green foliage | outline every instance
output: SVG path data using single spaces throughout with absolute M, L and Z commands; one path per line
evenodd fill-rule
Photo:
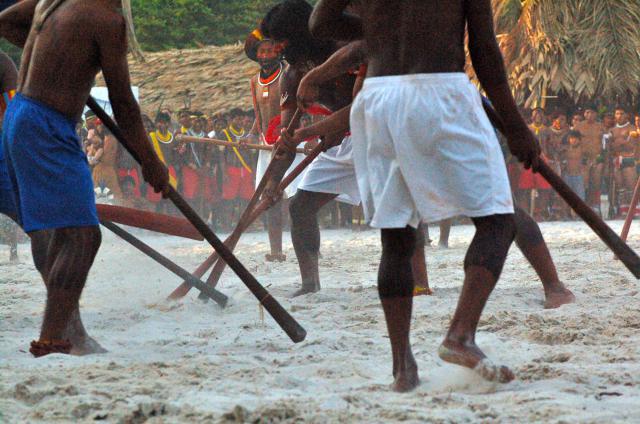
M 261 18 L 273 5 L 277 4 L 278 0 L 132 0 L 132 8 L 137 37 L 143 49 L 147 51 L 155 51 L 173 48 L 185 48 L 196 47 L 200 45 L 222 45 L 244 40 L 248 33 L 257 26 Z

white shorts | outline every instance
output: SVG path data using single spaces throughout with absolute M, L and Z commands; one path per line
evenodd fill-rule
M 337 200 L 346 203 L 354 205 L 360 204 L 360 195 L 356 178 L 352 152 L 352 142 L 351 137 L 346 137 L 340 145 L 336 146 L 321 154 L 310 164 L 304 177 L 300 183 L 297 189 L 313 192 L 333 194 L 338 194 Z
M 260 150 L 259 153 L 256 170 L 256 188 L 264 176 L 264 175 L 270 163 L 272 156 L 272 152 L 263 150 Z M 289 185 L 285 190 L 284 194 L 285 198 L 290 198 L 295 194 L 302 179 L 306 172 L 306 169 L 295 179 Z M 286 173 L 285 177 L 306 157 L 302 154 L 296 154 L 294 161 Z
M 354 102 L 351 113 L 351 125 L 355 168 L 366 219 L 374 228 L 403 228 L 408 225 L 417 227 L 420 218 L 429 223 L 457 216 L 477 217 L 513 213 L 513 202 L 504 159 L 495 132 L 483 110 L 479 93 L 463 73 L 423 74 L 368 78 Z

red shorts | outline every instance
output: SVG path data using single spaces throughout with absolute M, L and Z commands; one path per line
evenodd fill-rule
M 150 185 L 147 185 L 147 189 L 146 196 L 147 200 L 151 202 L 156 203 L 160 202 L 162 199 L 162 194 L 160 193 L 155 193 L 153 189 Z M 170 177 L 171 175 L 176 182 L 177 180 L 177 174 L 175 169 L 173 166 L 169 166 L 168 170 L 170 175 Z
M 551 189 L 550 184 L 539 174 L 534 174 L 531 169 L 528 170 L 524 169 L 520 174 L 518 188 L 526 190 L 531 189 L 541 189 L 539 190 Z
M 243 168 L 229 167 L 227 169 L 227 180 L 223 186 L 223 200 L 232 200 L 237 198 L 241 198 L 245 200 L 250 200 L 254 193 L 254 175 Z
M 118 168 L 118 174 L 121 185 L 123 179 L 128 176 L 134 180 L 134 196 L 138 198 L 141 197 L 140 184 L 140 178 L 138 172 L 136 168 L 127 169 L 123 168 Z
M 185 165 L 182 169 L 182 188 L 183 194 L 185 198 L 190 200 L 194 199 L 198 196 L 200 187 L 200 176 L 197 170 L 195 170 Z

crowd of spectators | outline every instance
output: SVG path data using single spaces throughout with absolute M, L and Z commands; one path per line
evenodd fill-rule
M 244 148 L 243 142 L 254 143 L 259 141 L 250 133 L 254 123 L 254 112 L 234 109 L 224 113 L 207 114 L 184 109 L 174 112 L 166 108 L 159 111 L 153 119 L 143 114 L 143 122 L 153 148 L 169 170 L 171 183 L 205 220 L 216 230 L 230 231 L 254 193 L 257 151 Z M 106 202 L 128 207 L 170 214 L 178 214 L 173 206 L 144 183 L 140 167 L 121 146 L 105 126 L 91 112 L 87 112 L 83 123 L 77 127 L 91 168 L 98 202 Z M 351 206 L 341 205 L 332 202 L 326 209 L 324 222 L 330 227 L 351 227 L 353 212 Z M 211 144 L 178 141 L 178 134 L 194 137 L 214 139 L 238 144 L 235 148 L 223 147 Z
M 640 115 L 633 115 L 627 107 L 619 106 L 601 110 L 592 105 L 585 105 L 570 113 L 558 109 L 548 114 L 543 108 L 535 108 L 529 111 L 530 128 L 538 138 L 544 159 L 555 171 L 559 173 L 571 188 L 596 211 L 606 218 L 620 218 L 626 215 L 640 169 Z M 516 160 L 508 155 L 509 171 L 512 186 L 516 195 L 516 201 L 539 221 L 575 218 L 567 206 L 543 178 L 523 169 Z M 602 201 L 604 193 L 609 201 Z

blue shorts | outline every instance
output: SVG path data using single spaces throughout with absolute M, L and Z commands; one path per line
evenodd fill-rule
M 5 161 L 4 149 L 0 148 L 0 213 L 7 215 L 13 219 L 17 219 L 17 210 L 15 200 L 15 196 L 12 183 L 10 178 L 6 160 Z M 0 129 L 0 140 L 2 137 L 2 132 Z
M 99 225 L 95 201 L 94 187 L 88 162 L 75 130 L 75 122 L 52 108 L 20 94 L 16 95 L 7 108 L 4 120 L 4 129 L 2 141 L 8 170 L 16 198 L 17 218 L 26 233 L 48 229 Z

